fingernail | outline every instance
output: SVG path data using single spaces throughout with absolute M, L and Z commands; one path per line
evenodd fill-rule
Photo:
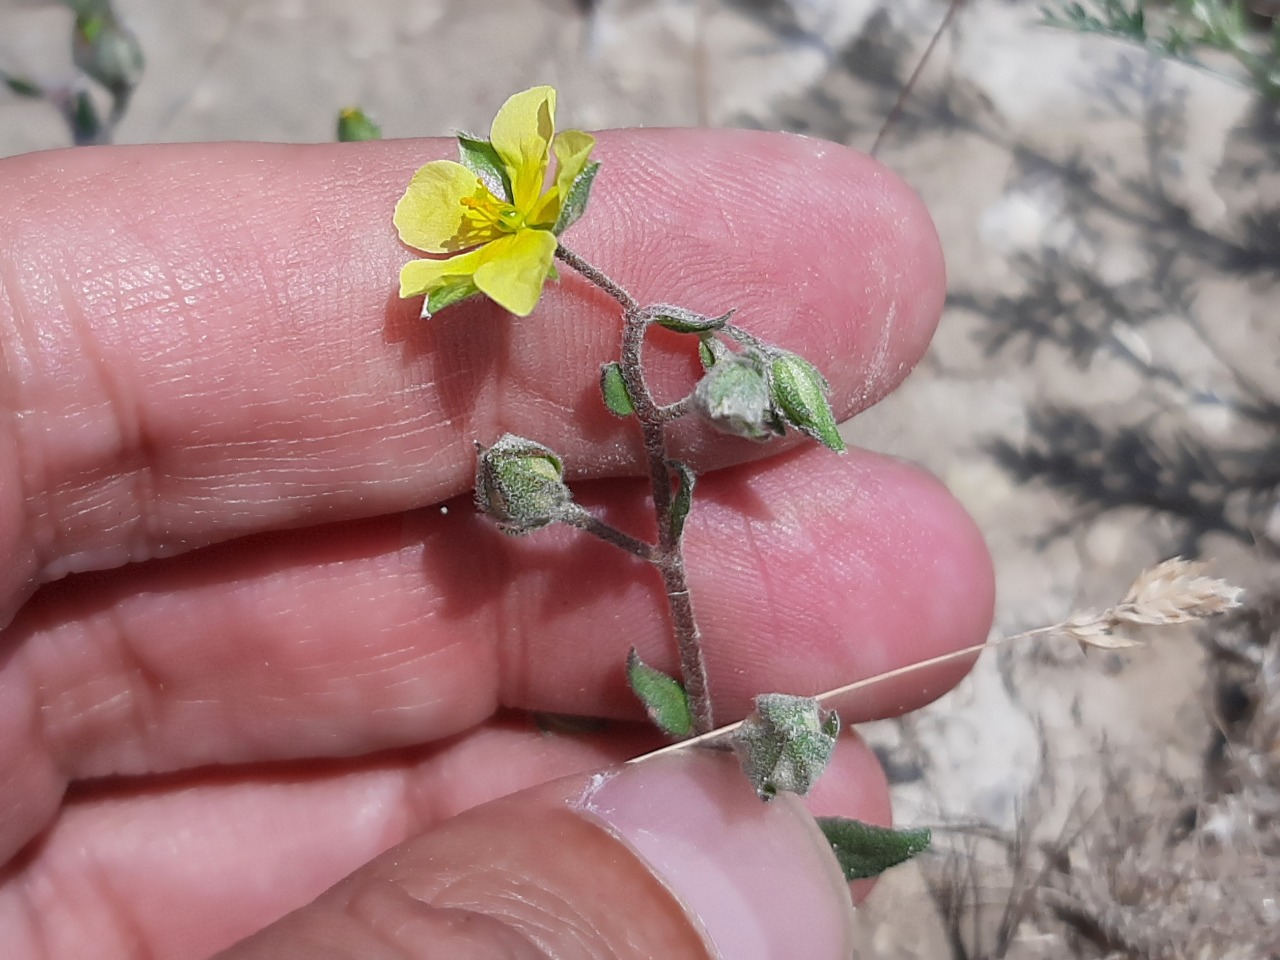
M 852 951 L 852 902 L 848 888 L 819 828 L 796 797 L 784 794 L 768 803 L 761 802 L 731 756 L 691 750 L 635 763 L 595 776 L 573 804 L 630 846 L 685 907 L 722 960 L 769 960 L 780 957 L 848 960 Z

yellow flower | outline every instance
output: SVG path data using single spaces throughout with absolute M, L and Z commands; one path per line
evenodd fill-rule
M 556 91 L 544 85 L 510 97 L 493 120 L 489 142 L 459 136 L 462 162 L 434 161 L 418 169 L 395 209 L 394 222 L 403 243 L 431 254 L 454 254 L 448 258 L 415 260 L 402 267 L 400 297 L 427 295 L 423 316 L 481 292 L 515 315 L 526 316 L 534 309 L 553 264 L 559 234 L 581 215 L 598 164 L 588 162 L 595 138 L 578 130 L 554 132 Z M 554 180 L 546 182 L 552 153 L 557 161 Z

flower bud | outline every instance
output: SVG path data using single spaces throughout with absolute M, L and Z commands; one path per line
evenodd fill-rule
M 744 770 L 761 799 L 768 800 L 781 790 L 805 795 L 828 764 L 840 727 L 839 717 L 834 711 L 823 710 L 815 699 L 781 694 L 765 694 L 755 698 L 756 709 L 733 734 L 732 743 Z
M 478 459 L 476 472 L 475 495 L 478 509 L 497 522 L 504 532 L 515 535 L 523 534 L 565 518 L 573 508 L 572 494 L 563 481 L 563 462 L 553 451 L 532 441 L 506 433 L 491 447 L 485 448 L 477 444 Z
M 109 5 L 77 15 L 73 39 L 73 59 L 78 68 L 99 83 L 115 97 L 127 96 L 139 82 L 144 68 L 144 60 L 141 48 L 134 34 L 121 23 Z
M 805 359 L 793 353 L 782 352 L 771 358 L 769 365 L 769 376 L 772 402 L 787 423 L 838 453 L 845 453 L 845 445 L 838 431 L 833 413 L 827 398 L 830 386 L 819 371 Z
M 764 359 L 756 352 L 750 350 L 720 358 L 700 380 L 694 392 L 694 407 L 716 429 L 723 433 L 761 441 L 783 433 L 783 427 L 773 406 Z
M 336 132 L 337 140 L 341 142 L 358 142 L 380 140 L 382 136 L 381 128 L 359 106 L 349 106 L 341 109 L 339 113 Z

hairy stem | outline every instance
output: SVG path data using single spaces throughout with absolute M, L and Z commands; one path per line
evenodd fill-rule
M 623 335 L 619 366 L 642 431 L 658 533 L 658 542 L 647 557 L 660 571 L 671 616 L 680 664 L 681 677 L 694 719 L 694 734 L 703 734 L 715 728 L 700 631 L 693 610 L 683 555 L 682 538 L 675 534 L 673 522 L 673 475 L 668 461 L 665 432 L 666 424 L 684 411 L 679 404 L 663 406 L 656 401 L 645 380 L 643 365 L 643 346 L 649 319 L 637 300 L 608 276 L 561 244 L 555 255 L 615 299 L 623 307 Z
M 560 243 L 556 251 L 556 257 L 617 300 L 626 312 L 638 311 L 640 307 L 639 303 L 623 288 L 600 270 Z
M 655 549 L 653 545 L 635 538 L 595 517 L 585 510 L 579 509 L 563 520 L 563 521 L 631 554 L 637 558 L 651 563 L 655 561 Z

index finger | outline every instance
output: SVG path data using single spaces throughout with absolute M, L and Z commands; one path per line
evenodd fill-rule
M 618 319 L 614 304 L 567 269 L 528 320 L 515 321 L 487 303 L 468 302 L 425 323 L 396 293 L 397 269 L 414 254 L 398 243 L 390 210 L 416 166 L 452 151 L 447 140 L 301 147 L 241 144 L 79 150 L 15 158 L 0 163 L 0 344 L 5 362 L 0 401 L 0 554 L 8 558 L 0 584 L 9 612 L 34 585 L 79 570 L 107 568 L 272 528 L 389 513 L 444 499 L 470 486 L 474 440 L 514 431 L 554 446 L 581 476 L 636 469 L 638 445 L 630 425 L 611 419 L 594 395 L 598 366 L 617 355 Z M 737 131 L 620 131 L 600 135 L 602 167 L 590 211 L 565 239 L 639 297 L 715 312 L 738 306 L 736 321 L 753 333 L 808 355 L 832 381 L 836 413 L 847 416 L 891 390 L 921 354 L 938 316 L 944 282 L 933 228 L 914 193 L 873 161 L 837 146 L 790 136 Z M 762 448 L 682 428 L 679 453 L 705 468 L 760 454 Z M 658 393 L 687 389 L 695 366 L 686 343 L 656 337 Z

